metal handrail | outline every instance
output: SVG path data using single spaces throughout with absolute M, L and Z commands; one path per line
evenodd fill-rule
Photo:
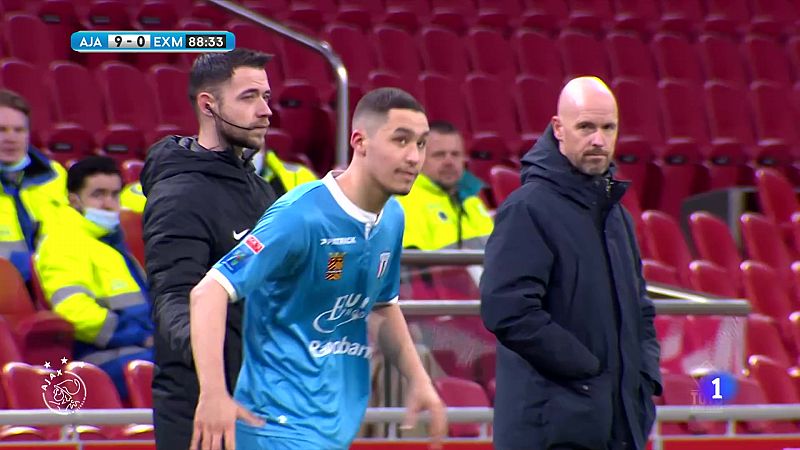
M 484 261 L 484 251 L 473 249 L 450 249 L 431 251 L 404 249 L 400 261 L 407 266 L 415 266 L 419 267 L 441 265 L 482 265 Z M 699 293 L 657 283 L 648 282 L 646 288 L 649 295 L 654 298 L 663 298 L 707 302 L 713 300 L 731 301 L 732 300 L 704 293 Z M 747 302 L 743 299 L 735 299 L 740 302 Z M 733 308 L 741 308 L 740 305 Z M 417 267 L 408 267 L 414 269 Z
M 800 420 L 800 404 L 761 404 L 757 405 L 692 406 L 657 406 L 657 419 L 661 422 L 682 422 L 692 420 L 721 421 L 778 420 Z M 125 409 L 109 410 L 105 409 L 81 410 L 68 414 L 57 414 L 45 409 L 38 410 L 0 410 L 0 425 L 75 425 L 152 424 L 152 409 Z M 447 407 L 447 416 L 450 423 L 484 423 L 493 421 L 493 408 L 479 407 Z M 363 423 L 398 423 L 402 421 L 406 413 L 405 407 L 384 407 L 382 408 L 367 408 Z M 420 421 L 429 421 L 428 413 L 419 413 Z
M 291 29 L 277 22 L 256 13 L 236 3 L 226 0 L 206 0 L 233 14 L 242 17 L 301 44 L 322 55 L 332 67 L 337 86 L 336 115 L 337 122 L 336 127 L 336 165 L 345 166 L 349 159 L 349 133 L 348 106 L 349 102 L 348 89 L 348 76 L 347 71 L 340 57 L 336 54 L 328 43 L 324 41 L 320 41 Z
M 658 315 L 711 315 L 746 316 L 751 310 L 750 304 L 745 300 L 702 300 L 661 299 L 653 301 Z M 399 304 L 405 315 L 417 316 L 460 315 L 480 315 L 480 300 L 400 300 Z

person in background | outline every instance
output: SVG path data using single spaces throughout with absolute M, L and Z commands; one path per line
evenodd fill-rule
M 483 201 L 478 195 L 483 185 L 479 179 L 465 169 L 465 161 L 466 157 L 463 138 L 453 125 L 444 121 L 431 121 L 427 148 L 427 155 L 422 170 L 410 193 L 406 196 L 398 198 L 406 216 L 406 229 L 403 242 L 403 247 L 424 250 L 457 249 L 483 249 L 487 240 L 493 229 L 493 221 Z
M 74 359 L 97 365 L 110 375 L 123 399 L 128 396 L 122 370 L 129 361 L 139 359 L 152 361 L 153 330 L 144 272 L 125 247 L 119 221 L 120 205 L 119 196 L 122 185 L 121 174 L 111 157 L 91 156 L 77 162 L 69 168 L 67 181 L 70 208 L 65 208 L 60 214 L 59 225 L 43 238 L 35 257 L 35 266 L 45 295 L 54 312 L 74 325 L 76 338 Z
M 595 77 L 580 77 L 568 82 L 560 94 L 556 115 L 533 148 L 523 157 L 522 186 L 509 196 L 497 212 L 495 229 L 486 246 L 484 275 L 481 286 L 481 315 L 486 327 L 498 337 L 494 431 L 494 445 L 498 450 L 543 449 L 644 450 L 656 415 L 652 396 L 661 394 L 660 351 L 654 328 L 655 305 L 647 296 L 632 219 L 619 203 L 629 183 L 614 178 L 613 159 L 619 126 L 617 103 L 606 83 Z
M 58 226 L 57 217 L 60 209 L 68 207 L 66 183 L 66 172 L 60 164 L 47 158 L 42 152 L 30 145 L 30 106 L 24 98 L 13 91 L 0 89 L 0 258 L 8 260 L 16 267 L 31 290 L 31 280 L 32 272 L 31 259 L 40 237 L 46 234 L 51 226 Z

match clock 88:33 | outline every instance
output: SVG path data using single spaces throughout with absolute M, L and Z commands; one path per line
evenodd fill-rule
M 227 38 L 226 34 L 186 34 L 186 49 L 222 49 L 226 47 L 226 42 Z

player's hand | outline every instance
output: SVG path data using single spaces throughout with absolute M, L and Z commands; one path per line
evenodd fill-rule
M 263 426 L 265 422 L 235 401 L 226 391 L 226 393 L 206 395 L 201 392 L 195 414 L 193 432 L 189 450 L 235 450 L 236 446 L 235 439 L 235 424 L 237 417 L 253 426 Z
M 416 425 L 418 413 L 422 411 L 428 411 L 430 415 L 430 422 L 429 433 L 431 437 L 431 443 L 429 448 L 433 450 L 440 450 L 448 428 L 445 407 L 443 403 L 429 379 L 426 379 L 411 383 L 406 400 L 406 414 L 400 429 L 411 429 Z

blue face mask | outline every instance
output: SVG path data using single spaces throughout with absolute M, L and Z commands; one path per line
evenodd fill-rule
M 84 213 L 84 217 L 95 224 L 109 231 L 115 230 L 120 224 L 119 212 L 105 210 L 91 207 L 86 207 Z
M 19 161 L 15 163 L 8 164 L 0 163 L 0 173 L 8 173 L 17 172 L 22 170 L 26 168 L 31 163 L 31 159 L 28 153 L 26 152 L 23 158 Z

